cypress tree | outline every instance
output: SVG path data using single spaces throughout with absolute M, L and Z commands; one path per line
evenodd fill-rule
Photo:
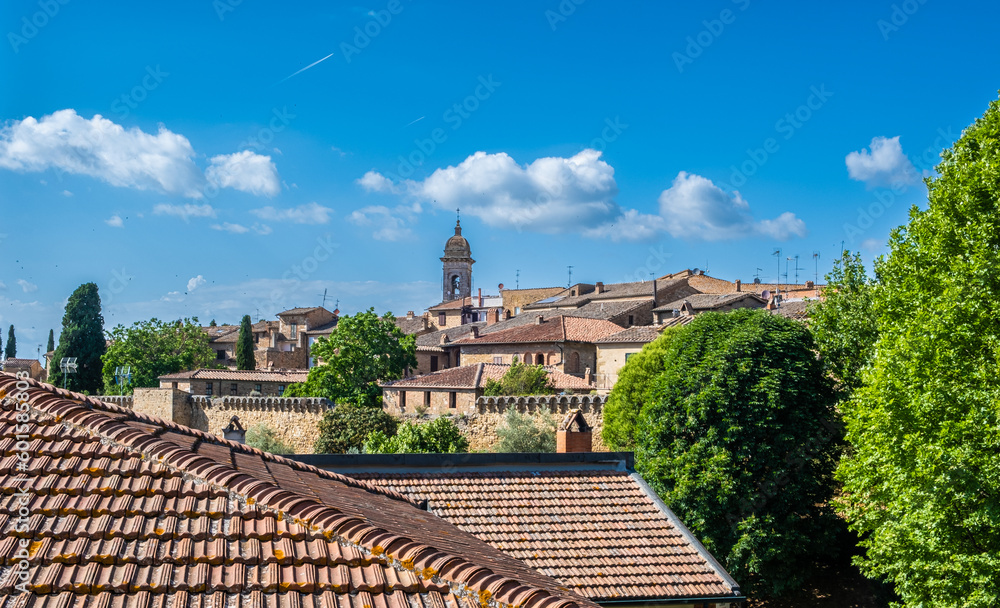
M 251 320 L 249 315 L 245 315 L 242 319 L 237 341 L 235 355 L 238 370 L 256 370 L 252 337 Z
M 66 387 L 72 390 L 85 391 L 95 394 L 103 388 L 102 367 L 102 358 L 106 349 L 106 345 L 98 286 L 94 283 L 86 283 L 77 288 L 70 297 L 66 306 L 58 347 L 55 351 L 48 381 L 53 385 L 62 386 L 63 375 L 58 363 L 65 357 L 76 357 L 78 366 L 77 373 L 68 375 Z
M 16 357 L 16 340 L 14 326 L 10 325 L 8 333 L 8 339 L 5 352 L 5 357 L 8 359 Z
M 51 328 L 48 336 L 48 340 L 46 348 L 46 353 L 55 351 L 54 334 L 54 330 Z

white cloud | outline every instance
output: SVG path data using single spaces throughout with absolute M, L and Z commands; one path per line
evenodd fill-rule
M 249 231 L 250 229 L 242 225 L 225 222 L 221 224 L 214 224 L 210 227 L 215 230 L 225 231 L 236 234 L 243 234 Z
M 915 167 L 903 152 L 899 140 L 899 136 L 891 138 L 881 137 L 873 137 L 870 146 L 870 150 L 864 149 L 848 153 L 845 160 L 850 179 L 865 182 L 868 187 L 887 186 L 898 184 L 913 184 L 919 182 L 919 175 Z
M 370 192 L 391 193 L 399 194 L 403 192 L 403 188 L 397 185 L 388 178 L 373 170 L 365 173 L 362 177 L 357 180 L 357 183 L 362 186 L 365 190 Z
M 4 289 L 3 290 L 7 289 L 7 288 L 6 284 L 1 281 L 0 282 L 0 289 Z
M 67 190 L 63 190 L 62 192 L 63 196 L 68 197 L 72 197 L 73 195 L 73 193 L 71 191 Z
M 352 212 L 348 217 L 348 221 L 360 226 L 374 226 L 373 239 L 385 241 L 397 241 L 409 238 L 412 234 L 412 230 L 407 227 L 408 223 L 405 219 L 395 214 L 388 208 L 384 206 L 370 206 Z M 397 208 L 397 213 L 401 211 L 412 211 L 412 208 Z
M 280 181 L 276 167 L 269 156 L 259 155 L 249 150 L 245 150 L 234 154 L 213 156 L 209 167 L 205 170 L 205 175 L 209 182 L 221 188 L 231 188 L 256 195 L 273 196 L 280 192 Z
M 124 226 L 123 220 L 119 214 L 114 214 L 104 222 L 109 226 L 119 228 L 123 228 Z
M 37 291 L 38 287 L 37 285 L 23 279 L 18 279 L 16 282 L 22 289 L 24 293 L 29 293 Z
M 99 115 L 87 120 L 71 109 L 64 109 L 38 119 L 31 117 L 11 122 L 0 128 L 0 168 L 26 172 L 39 172 L 50 168 L 67 173 L 90 176 L 114 186 L 150 190 L 200 199 L 204 178 L 192 160 L 195 154 L 190 142 L 184 137 L 160 126 L 157 134 L 153 135 L 136 128 L 127 129 Z
M 188 292 L 191 292 L 207 282 L 203 275 L 198 274 L 196 277 L 192 277 L 187 283 L 187 288 Z
M 312 202 L 294 208 L 280 209 L 269 206 L 251 210 L 251 213 L 264 220 L 282 222 L 290 222 L 304 224 L 323 224 L 328 223 L 333 210 Z
M 613 241 L 636 241 L 651 240 L 666 231 L 666 224 L 663 218 L 657 215 L 645 214 L 633 209 L 626 209 L 622 215 L 607 223 L 584 231 L 582 235 L 597 238 L 609 238 Z
M 216 217 L 216 210 L 210 205 L 206 204 L 202 205 L 186 204 L 182 205 L 164 204 L 158 204 L 154 206 L 153 213 L 157 215 L 168 215 L 178 217 L 182 219 L 186 222 L 192 217 Z
M 258 223 L 254 223 L 251 227 L 253 231 L 260 235 L 267 235 L 272 233 L 274 231 L 267 225 Z
M 673 181 L 671 187 L 663 191 L 659 197 L 660 211 L 665 230 L 674 237 L 712 241 L 737 239 L 752 236 L 766 236 L 781 240 L 807 234 L 805 224 L 792 213 L 786 211 L 774 219 L 757 221 L 752 216 L 749 205 L 738 192 L 728 193 L 706 178 L 681 171 Z

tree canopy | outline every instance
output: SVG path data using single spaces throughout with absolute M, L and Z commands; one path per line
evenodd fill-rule
M 526 365 L 515 357 L 515 360 L 499 382 L 489 378 L 484 388 L 484 396 L 513 396 L 549 394 L 553 394 L 557 392 L 550 380 L 548 373 L 542 365 Z
M 9 327 L 7 342 L 4 354 L 6 358 L 16 358 L 16 340 L 15 331 L 12 323 Z
M 810 305 L 809 316 L 811 330 L 824 363 L 845 392 L 849 392 L 861 386 L 861 371 L 869 363 L 877 336 L 876 318 L 872 310 L 872 302 L 875 285 L 868 277 L 859 254 L 845 251 L 840 259 L 835 261 L 832 271 L 826 277 L 827 285 L 823 293 L 824 298 Z
M 102 358 L 106 348 L 100 297 L 96 283 L 86 283 L 78 287 L 68 300 L 62 322 L 62 328 L 58 346 L 53 357 L 53 365 L 49 371 L 48 382 L 61 387 L 63 380 L 63 375 L 59 365 L 62 358 L 68 357 L 77 359 L 78 373 L 68 375 L 66 385 L 68 389 L 92 393 L 98 393 L 103 387 L 102 371 L 103 367 Z
M 252 447 L 268 452 L 281 455 L 294 453 L 293 448 L 281 439 L 276 431 L 272 428 L 264 424 L 259 424 L 250 428 L 246 433 L 246 444 Z
M 493 446 L 492 451 L 500 453 L 517 453 L 521 452 L 530 453 L 556 452 L 556 431 L 557 423 L 552 415 L 540 414 L 534 417 L 528 414 L 522 414 L 513 409 L 508 409 L 505 418 L 504 424 L 498 427 L 496 431 L 499 441 Z
M 943 156 L 935 177 L 926 180 L 929 203 L 925 211 L 913 206 L 907 224 L 892 231 L 888 254 L 875 268 L 880 281 L 873 295 L 871 313 L 877 320 L 877 341 L 868 369 L 862 370 L 862 385 L 844 407 L 850 451 L 841 462 L 837 474 L 844 484 L 843 512 L 867 551 L 860 563 L 866 574 L 891 581 L 907 606 L 994 608 L 1000 605 L 1000 440 L 1000 385 L 997 381 L 1000 342 L 1000 104 L 996 100 Z
M 809 557 L 828 547 L 833 518 L 828 504 L 833 491 L 832 474 L 839 451 L 840 430 L 835 421 L 833 386 L 815 355 L 813 339 L 803 324 L 760 310 L 743 309 L 727 313 L 703 313 L 686 326 L 669 331 L 647 354 L 648 360 L 637 367 L 652 384 L 647 390 L 639 379 L 622 389 L 643 398 L 638 412 L 625 407 L 605 412 L 605 425 L 620 425 L 622 438 L 635 437 L 637 470 L 746 589 L 761 595 L 777 595 L 798 588 L 808 574 Z M 638 417 L 634 428 L 622 423 L 624 417 Z M 649 378 L 657 360 L 661 370 Z
M 55 348 L 54 334 L 54 330 L 50 329 L 48 336 L 47 344 L 46 349 L 46 353 L 50 352 L 54 352 Z
M 210 366 L 214 359 L 214 351 L 209 345 L 209 336 L 199 327 L 197 318 L 163 322 L 155 318 L 147 321 L 138 321 L 128 328 L 118 324 L 110 333 L 111 343 L 103 357 L 103 381 L 105 394 L 131 394 L 134 387 L 158 387 L 158 376 Z M 117 367 L 131 366 L 132 378 L 130 385 L 120 387 L 116 384 L 115 371 Z
M 402 378 L 407 370 L 417 366 L 415 335 L 406 335 L 396 326 L 394 316 L 389 312 L 380 318 L 371 307 L 368 311 L 340 318 L 335 329 L 328 339 L 321 337 L 311 348 L 310 357 L 322 359 L 322 363 L 309 370 L 307 382 L 289 386 L 286 395 L 295 396 L 323 397 L 338 403 L 351 403 L 375 407 L 381 407 L 382 393 L 379 383 Z
M 244 315 L 241 322 L 235 349 L 235 353 L 236 365 L 238 370 L 255 370 L 256 366 L 251 319 L 249 315 Z
M 602 437 L 606 445 L 615 450 L 630 451 L 635 449 L 636 421 L 641 410 L 649 401 L 654 379 L 664 370 L 664 358 L 667 352 L 668 336 L 674 329 L 668 328 L 655 340 L 643 346 L 641 351 L 631 356 L 619 373 L 618 378 L 604 406 L 604 425 L 602 431 Z
M 313 448 L 316 453 L 346 453 L 352 449 L 358 451 L 362 449 L 365 441 L 372 432 L 380 431 L 387 436 L 395 435 L 399 423 L 397 419 L 380 408 L 346 403 L 326 410 L 319 424 L 319 435 Z
M 428 422 L 417 423 L 406 421 L 399 426 L 394 434 L 390 435 L 381 430 L 376 430 L 370 433 L 365 441 L 363 451 L 369 453 L 401 454 L 406 453 L 463 453 L 468 451 L 468 442 L 450 416 L 445 415 Z

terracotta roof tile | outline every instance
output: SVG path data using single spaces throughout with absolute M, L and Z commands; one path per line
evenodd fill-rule
M 582 342 L 592 342 L 621 331 L 620 326 L 605 320 L 564 315 L 549 317 L 541 315 L 542 321 L 509 328 L 501 331 L 494 331 L 476 338 L 465 338 L 458 341 L 463 344 L 497 344 L 577 341 Z
M 208 380 L 257 382 L 262 381 L 285 382 L 289 383 L 300 382 L 305 382 L 308 376 L 308 370 L 240 370 L 218 369 L 199 369 L 190 371 L 182 372 L 160 376 L 159 379 L 168 381 L 179 380 Z
M 599 344 L 628 343 L 641 343 L 643 344 L 654 341 L 659 336 L 663 326 L 635 326 L 595 341 Z
M 367 608 L 472 607 L 494 594 L 485 604 L 499 607 L 508 590 L 523 587 L 533 594 L 524 608 L 597 608 L 594 604 L 434 515 L 416 508 L 414 500 L 392 490 L 275 456 L 192 429 L 32 381 L 26 391 L 29 421 L 18 425 L 14 376 L 0 373 L 0 448 L 0 487 L 25 489 L 25 493 L 0 492 L 0 608 L 16 598 L 14 568 L 21 539 L 30 539 L 26 606 L 95 607 L 158 606 L 176 608 L 253 606 Z M 19 435 L 28 435 L 27 446 L 15 444 Z M 19 510 L 27 508 L 26 520 L 18 521 Z
M 694 310 L 710 310 L 718 308 L 747 299 L 751 299 L 762 308 L 767 303 L 761 299 L 756 294 L 744 292 L 739 293 L 719 294 L 693 294 L 655 308 L 653 312 L 666 312 L 672 310 L 679 310 L 685 303 L 689 303 Z

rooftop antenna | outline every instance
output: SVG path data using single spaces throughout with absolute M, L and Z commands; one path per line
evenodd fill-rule
M 571 265 L 567 265 L 568 271 L 568 283 L 567 288 L 569 288 L 572 284 L 572 270 L 573 266 Z
M 820 251 L 815 251 L 812 255 L 813 259 L 814 259 L 815 267 L 814 284 L 818 284 L 818 262 L 821 256 Z
M 787 257 L 786 258 L 786 266 L 784 275 L 785 283 L 786 284 L 788 284 L 788 277 L 789 273 L 788 268 L 788 262 L 794 259 L 794 258 L 789 256 Z
M 516 279 L 515 286 L 516 284 L 516 289 L 519 289 L 519 275 L 520 271 L 518 268 L 516 271 Z
M 259 322 L 260 318 L 259 309 L 258 307 L 255 311 L 256 320 L 253 322 L 255 323 Z
M 756 266 L 756 271 L 754 277 L 755 281 L 754 282 L 759 284 L 760 282 L 760 271 L 764 269 L 757 267 Z
M 777 266 L 778 264 L 776 282 L 780 284 L 780 265 L 781 249 L 779 248 L 772 253 L 772 255 L 777 257 Z
M 795 264 L 795 284 L 798 284 L 799 271 L 803 269 L 798 266 L 800 256 L 798 254 L 794 256 Z
M 78 367 L 76 357 L 63 357 L 60 361 L 60 368 L 63 374 L 63 388 L 66 389 L 67 377 L 68 375 L 77 373 Z
M 328 298 L 327 293 L 328 291 L 325 287 L 323 295 L 322 296 L 322 302 L 321 307 L 325 307 L 325 302 Z

